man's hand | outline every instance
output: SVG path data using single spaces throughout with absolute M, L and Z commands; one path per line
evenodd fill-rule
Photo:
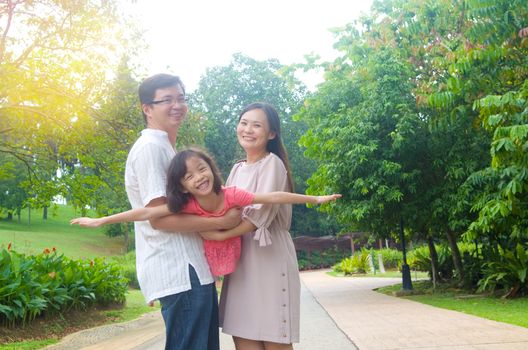
M 218 219 L 220 219 L 219 225 L 220 224 L 220 229 L 230 229 L 239 225 L 241 221 L 241 208 L 233 208 L 229 210 L 228 210 L 224 216 Z

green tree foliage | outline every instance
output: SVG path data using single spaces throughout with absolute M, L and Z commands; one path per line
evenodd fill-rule
M 0 161 L 2 165 L 2 172 L 0 175 L 0 213 L 6 213 L 8 220 L 12 219 L 14 214 L 18 215 L 20 220 L 20 212 L 23 208 L 25 206 L 28 195 L 27 194 L 20 184 L 27 180 L 27 171 L 18 160 L 7 154 L 0 154 Z
M 0 41 L 0 148 L 0 153 L 9 153 L 30 170 L 26 189 L 35 206 L 46 206 L 57 193 L 66 196 L 69 190 L 83 188 L 83 184 L 73 183 L 76 179 L 69 175 L 75 162 L 77 141 L 85 135 L 93 116 L 92 112 L 97 103 L 97 95 L 104 85 L 104 78 L 109 72 L 109 67 L 115 67 L 125 41 L 121 35 L 118 13 L 115 1 L 10 1 L 0 4 L 1 34 Z M 57 169 L 63 170 L 61 178 L 57 176 Z M 87 184 L 95 179 L 86 177 Z
M 483 184 L 484 190 L 475 203 L 475 209 L 479 211 L 479 217 L 470 227 L 470 237 L 474 239 L 480 234 L 498 233 L 503 236 L 503 240 L 511 249 L 517 243 L 528 241 L 528 130 L 528 80 L 526 80 L 519 91 L 510 91 L 501 96 L 489 95 L 477 101 L 475 105 L 480 111 L 484 126 L 494 132 L 491 147 L 492 160 L 491 166 L 473 175 L 471 180 L 474 185 Z
M 456 242 L 472 223 L 470 232 L 482 227 L 496 227 L 498 216 L 502 216 L 501 227 L 506 237 L 524 230 L 521 217 L 511 214 L 523 200 L 525 180 L 522 172 L 512 173 L 513 154 L 523 152 L 524 131 L 520 117 L 511 118 L 512 109 L 521 116 L 524 110 L 521 86 L 526 79 L 526 40 L 518 36 L 520 29 L 526 27 L 527 5 L 522 1 L 409 1 L 395 0 L 391 1 L 373 1 L 372 14 L 337 31 L 337 47 L 342 55 L 333 62 L 320 64 L 326 70 L 326 81 L 298 116 L 309 124 L 310 128 L 302 140 L 308 155 L 319 160 L 321 165 L 309 181 L 311 192 L 340 191 L 346 195 L 339 205 L 328 205 L 326 209 L 352 228 L 357 227 L 382 235 L 393 232 L 397 217 L 404 217 L 407 232 L 428 241 L 432 256 L 436 256 L 433 240 L 448 239 L 459 278 L 463 275 L 460 255 Z M 497 169 L 499 149 L 503 152 L 513 152 L 500 174 Z M 491 207 L 496 214 L 491 225 Z M 486 118 L 496 124 L 486 126 Z M 482 99 L 487 94 L 500 95 Z M 485 169 L 491 162 L 493 170 Z M 503 126 L 498 121 L 507 120 Z
M 95 209 L 99 215 L 107 215 L 130 209 L 124 185 L 124 172 L 127 155 L 130 148 L 141 131 L 145 126 L 137 96 L 137 88 L 139 84 L 134 77 L 128 63 L 128 58 L 124 56 L 115 74 L 115 78 L 108 88 L 100 92 L 101 107 L 92 110 L 92 123 L 86 126 L 87 132 L 76 140 L 77 148 L 76 161 L 69 169 L 69 174 L 72 178 L 71 185 L 77 186 L 77 190 L 71 191 L 68 200 L 83 211 L 89 206 Z M 131 225 L 127 224 L 107 226 L 105 232 L 110 236 L 125 235 L 124 246 L 125 252 L 129 245 L 129 234 Z
M 332 69 L 328 80 L 322 85 L 314 98 L 307 101 L 306 106 L 298 117 L 308 123 L 311 128 L 302 139 L 303 145 L 307 147 L 307 155 L 315 157 L 323 164 L 309 180 L 309 190 L 314 193 L 337 192 L 344 194 L 344 200 L 338 204 L 325 207 L 337 216 L 340 221 L 348 224 L 350 229 L 356 228 L 376 232 L 382 235 L 387 234 L 398 221 L 401 215 L 403 194 L 416 192 L 418 172 L 412 167 L 405 168 L 404 161 L 408 154 L 402 150 L 410 146 L 411 138 L 405 143 L 405 132 L 410 136 L 416 132 L 416 114 L 412 110 L 413 101 L 409 84 L 402 84 L 410 74 L 408 67 L 390 50 L 380 50 L 364 60 L 357 60 L 351 67 L 338 61 Z M 354 69 L 361 69 L 361 74 L 351 76 Z M 400 117 L 407 118 L 407 124 L 400 123 Z
M 431 103 L 458 120 L 467 119 L 482 132 L 488 132 L 494 138 L 487 144 L 492 158 L 485 169 L 473 172 L 466 183 L 466 187 L 474 194 L 471 202 L 478 217 L 470 226 L 465 239 L 482 242 L 484 256 L 487 261 L 484 272 L 486 283 L 480 285 L 507 287 L 511 289 L 507 296 L 514 296 L 519 290 L 526 293 L 525 268 L 516 269 L 511 262 L 515 259 L 522 260 L 518 247 L 527 247 L 526 220 L 523 214 L 526 203 L 526 162 L 523 157 L 526 150 L 522 145 L 527 141 L 523 136 L 526 126 L 525 109 L 527 66 L 527 40 L 520 34 L 527 25 L 528 5 L 522 1 L 467 1 L 464 14 L 467 21 L 463 33 L 465 43 L 454 48 L 444 61 L 448 68 L 449 76 L 431 97 Z M 489 276 L 504 276 L 504 271 L 510 271 L 511 275 L 500 282 L 490 283 Z M 523 288 L 510 281 L 525 283 Z M 493 270 L 501 266 L 511 266 L 509 268 Z

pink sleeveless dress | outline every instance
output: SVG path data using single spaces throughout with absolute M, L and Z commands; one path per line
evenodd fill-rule
M 235 237 L 222 241 L 204 240 L 204 252 L 212 274 L 216 276 L 226 275 L 231 273 L 235 270 L 241 254 L 241 237 Z M 224 207 L 221 211 L 213 213 L 204 210 L 193 196 L 181 212 L 184 213 L 197 215 L 205 217 L 219 217 L 224 215 L 230 209 L 236 207 L 243 207 L 252 203 L 254 198 L 254 194 L 234 186 L 221 188 L 224 194 Z

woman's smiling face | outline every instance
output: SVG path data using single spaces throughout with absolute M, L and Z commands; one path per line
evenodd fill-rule
M 268 141 L 275 137 L 275 133 L 270 131 L 270 126 L 266 115 L 264 111 L 260 109 L 253 109 L 243 114 L 240 119 L 236 129 L 238 141 L 239 143 L 246 152 L 251 151 L 261 151 L 266 150 Z

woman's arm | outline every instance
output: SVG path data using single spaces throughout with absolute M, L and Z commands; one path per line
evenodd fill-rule
M 98 227 L 102 225 L 126 222 L 150 220 L 172 214 L 165 203 L 163 205 L 133 209 L 120 213 L 99 218 L 82 217 L 70 220 L 70 224 L 78 224 L 83 227 Z
M 303 195 L 301 194 L 287 192 L 275 191 L 277 192 L 261 193 L 255 194 L 253 201 L 253 204 L 302 204 L 307 203 L 316 204 L 320 204 L 335 200 L 341 197 L 341 194 L 336 194 L 320 196 Z
M 231 238 L 235 237 L 240 236 L 249 232 L 255 231 L 257 227 L 249 221 L 242 220 L 239 225 L 231 229 L 223 231 L 216 230 L 210 231 L 200 232 L 199 234 L 205 239 L 209 240 L 222 241 Z

